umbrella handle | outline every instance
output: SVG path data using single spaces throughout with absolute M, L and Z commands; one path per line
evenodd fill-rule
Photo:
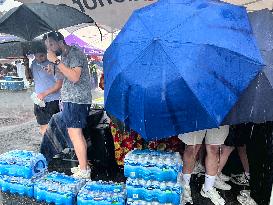
M 99 27 L 96 22 L 94 22 L 100 33 L 101 38 L 101 42 L 103 40 L 102 37 L 102 33 Z

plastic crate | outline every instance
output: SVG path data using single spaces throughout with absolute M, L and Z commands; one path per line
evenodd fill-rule
M 9 81 L 13 81 L 13 79 L 14 81 L 13 76 L 4 76 L 4 80 Z
M 8 81 L 7 84 L 7 89 L 13 91 L 19 91 L 24 89 L 25 88 L 24 86 L 24 82 L 22 81 Z
M 5 175 L 12 176 L 21 177 L 29 179 L 33 177 L 35 177 L 43 175 L 47 169 L 47 163 L 45 158 L 42 154 L 38 153 L 35 153 L 31 151 L 19 150 L 14 150 L 0 155 L 0 175 Z
M 0 89 L 2 90 L 6 90 L 7 88 L 7 81 L 3 80 L 0 80 Z
M 75 203 L 77 194 L 84 185 L 87 182 L 83 179 L 77 179 L 70 176 L 68 176 L 62 173 L 53 172 L 46 175 L 37 181 L 34 185 L 34 196 L 37 201 L 45 201 L 48 203 L 54 203 L 57 205 L 71 205 Z

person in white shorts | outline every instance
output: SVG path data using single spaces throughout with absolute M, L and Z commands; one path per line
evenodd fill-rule
M 179 135 L 179 139 L 181 139 L 186 145 L 183 157 L 183 183 L 184 187 L 183 200 L 183 205 L 188 203 L 193 204 L 191 194 L 190 183 L 191 175 L 193 171 L 196 159 L 196 156 L 202 144 L 204 137 L 205 139 L 205 143 L 207 154 L 205 161 L 206 174 L 205 175 L 205 182 L 202 187 L 201 192 L 202 196 L 210 199 L 214 205 L 224 205 L 225 201 L 219 194 L 214 187 L 214 183 L 217 175 L 218 170 L 218 166 L 220 146 L 223 144 L 228 135 L 229 131 L 229 126 L 225 125 L 218 128 L 211 129 L 198 131 Z

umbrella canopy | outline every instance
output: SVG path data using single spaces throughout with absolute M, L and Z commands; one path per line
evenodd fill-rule
M 134 12 L 134 13 L 111 45 L 106 51 L 104 56 L 105 90 L 105 107 L 107 111 L 119 119 L 126 122 L 129 126 L 146 139 L 160 138 L 193 131 L 216 127 L 222 124 L 224 118 L 237 101 L 238 97 L 263 67 L 262 59 L 250 26 L 245 8 L 217 1 L 203 0 L 189 0 L 185 1 L 175 0 L 161 0 L 159 2 Z
M 0 51 L 1 49 L 0 55 L 0 59 L 14 58 L 18 59 L 19 58 L 24 58 L 27 54 L 32 53 L 33 53 L 38 49 L 45 46 L 42 41 L 20 42 L 22 41 L 11 41 L 9 42 L 0 43 Z M 45 47 L 44 50 L 46 51 Z
M 273 121 L 273 111 L 272 107 L 273 103 L 273 38 L 272 40 L 273 32 L 273 14 L 268 9 L 249 13 L 249 18 L 251 22 L 254 34 L 257 40 L 263 56 L 266 66 L 252 82 L 242 95 L 227 117 L 225 123 L 233 124 L 246 123 L 246 122 L 263 123 L 267 121 Z
M 101 25 L 110 32 L 114 32 L 114 31 L 122 28 L 124 24 L 128 19 L 134 10 L 150 4 L 158 0 L 142 0 L 138 1 L 134 0 L 135 1 L 129 0 L 98 0 L 100 1 L 94 0 L 89 1 L 71 0 L 53 0 L 55 1 L 49 0 L 21 0 L 21 2 L 26 3 L 40 3 L 40 2 L 56 4 L 56 5 L 61 4 L 65 4 L 69 6 L 73 7 L 90 16 L 94 19 L 94 21 Z
M 31 40 L 40 35 L 46 32 L 56 30 L 78 24 L 83 23 L 92 23 L 93 19 L 81 12 L 74 8 L 64 5 L 54 5 L 43 3 L 32 3 L 28 4 L 23 4 L 18 7 L 14 8 L 10 10 L 0 18 L 0 32 L 2 33 L 11 34 L 22 38 L 26 40 Z
M 94 47 L 90 45 L 75 35 L 73 34 L 71 34 L 66 37 L 65 38 L 65 42 L 69 45 L 76 45 L 80 47 L 83 51 L 85 54 L 90 55 L 103 55 L 104 51 Z

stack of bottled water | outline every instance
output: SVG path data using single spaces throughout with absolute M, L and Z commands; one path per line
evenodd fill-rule
M 144 150 L 134 150 L 125 155 L 124 170 L 125 176 L 128 177 L 126 182 L 127 198 L 127 204 L 156 204 L 158 205 L 163 204 L 168 204 L 179 205 L 181 202 L 182 188 L 181 179 L 180 179 L 183 166 L 180 154 L 178 153 L 158 151 Z
M 17 193 L 20 195 L 26 195 L 32 198 L 33 194 L 33 185 L 36 180 L 43 175 L 44 175 L 47 170 L 47 163 L 45 157 L 41 154 L 30 151 L 18 150 L 14 150 L 0 155 L 0 187 L 3 192 L 9 191 L 12 193 Z
M 45 201 L 48 203 L 54 203 L 57 205 L 71 205 L 75 203 L 76 199 L 76 197 L 81 188 L 85 185 L 86 181 L 83 179 L 77 179 L 70 176 L 68 176 L 62 173 L 54 172 L 52 172 L 44 176 L 35 182 L 34 187 L 34 196 L 37 201 Z
M 128 199 L 127 201 L 127 205 L 172 205 L 172 203 L 163 203 L 165 204 L 157 202 L 156 201 L 150 202 L 142 200 L 136 200 Z
M 109 205 L 113 204 L 120 205 L 125 205 L 126 197 L 125 190 L 125 186 L 123 183 L 119 183 L 100 181 L 89 181 L 80 191 L 77 198 L 77 205 Z

